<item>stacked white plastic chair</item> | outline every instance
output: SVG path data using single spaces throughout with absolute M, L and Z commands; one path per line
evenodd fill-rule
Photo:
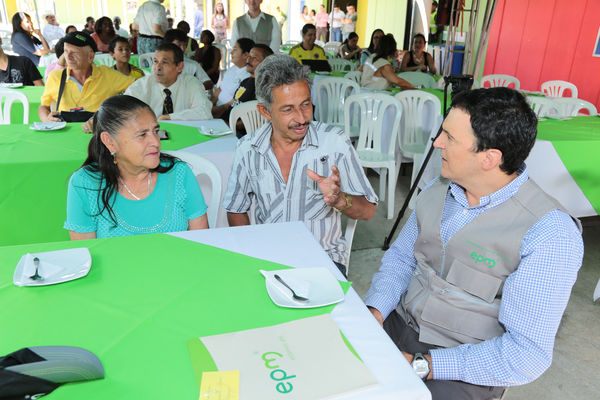
M 360 118 L 360 132 L 356 145 L 356 149 L 362 166 L 369 168 L 380 168 L 380 186 L 379 195 L 380 199 L 385 199 L 386 183 L 386 176 L 388 185 L 387 208 L 387 219 L 393 219 L 395 191 L 400 162 L 399 154 L 396 150 L 398 137 L 396 133 L 399 128 L 400 120 L 402 116 L 402 104 L 392 96 L 382 93 L 361 93 L 347 98 L 345 105 L 345 121 L 346 129 L 350 130 L 351 116 L 350 110 L 354 107 Z M 384 126 L 389 119 L 386 114 L 391 115 L 391 125 Z
M 102 65 L 110 67 L 112 67 L 116 62 L 113 57 L 109 54 L 105 53 L 96 53 L 94 59 L 94 63 L 98 65 Z
M 437 133 L 441 120 L 441 104 L 439 99 L 434 95 L 423 91 L 411 90 L 398 93 L 395 97 L 402 105 L 403 113 L 400 124 L 398 145 L 403 158 L 409 159 L 413 161 L 413 171 L 412 182 L 415 178 L 422 161 L 422 157 L 428 145 L 428 140 L 433 133 Z
M 538 119 L 543 118 L 549 116 L 553 117 L 558 117 L 562 114 L 559 106 L 552 99 L 539 96 L 526 96 L 526 99 L 538 118 Z
M 235 132 L 238 119 L 241 119 L 247 134 L 249 134 L 255 131 L 268 121 L 267 119 L 260 114 L 257 109 L 258 100 L 241 103 L 239 104 L 232 109 L 230 114 L 229 123 L 231 130 Z
M 362 77 L 362 72 L 360 71 L 355 70 L 347 73 L 346 73 L 344 77 L 347 79 L 353 80 L 357 82 L 360 85 Z
M 578 98 L 578 91 L 577 86 L 569 82 L 560 80 L 545 81 L 541 86 L 541 90 L 546 96 L 551 97 L 565 97 L 566 91 L 569 90 L 572 98 Z
M 403 79 L 415 86 L 418 87 L 431 89 L 436 87 L 436 82 L 432 75 L 425 73 L 417 71 L 408 71 L 406 72 L 398 73 L 398 77 Z
M 321 47 L 323 47 L 326 53 L 332 53 L 337 55 L 342 44 L 343 43 L 335 41 L 332 41 L 325 43 L 325 45 Z
M 4 125 L 11 124 L 11 110 L 13 103 L 17 101 L 23 103 L 23 124 L 29 124 L 29 103 L 27 98 L 25 94 L 16 90 L 5 88 L 0 88 L 0 124 Z
M 563 117 L 572 117 L 580 115 L 588 115 L 593 116 L 598 115 L 597 108 L 591 103 L 582 99 L 566 97 L 561 97 L 552 99 L 553 103 L 559 110 L 559 114 Z M 582 110 L 588 111 L 585 113 L 581 113 Z
M 211 192 L 210 201 L 208 205 L 208 221 L 210 229 L 216 227 L 220 206 L 222 190 L 222 179 L 221 174 L 217 166 L 211 161 L 199 155 L 184 151 L 179 150 L 177 151 L 166 151 L 166 153 L 178 158 L 187 163 L 195 176 L 204 175 L 208 176 L 211 183 Z
M 352 61 L 346 60 L 342 58 L 328 58 L 328 62 L 331 67 L 332 71 L 337 71 L 348 72 L 353 71 L 356 69 L 355 65 Z
M 360 86 L 356 81 L 339 77 L 327 77 L 319 80 L 316 87 L 318 111 L 318 120 L 343 129 L 348 129 L 344 124 L 344 118 L 345 110 L 344 105 L 346 100 L 349 96 L 360 92 Z M 350 136 L 358 136 L 356 129 L 345 131 Z
M 520 81 L 515 77 L 509 75 L 499 74 L 494 74 L 490 75 L 482 76 L 481 83 L 481 88 L 488 87 L 485 83 L 489 83 L 489 87 L 510 87 L 510 83 L 514 85 L 513 89 L 518 90 L 520 87 Z

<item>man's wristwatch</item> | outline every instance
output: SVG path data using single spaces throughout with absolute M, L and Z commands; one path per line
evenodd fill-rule
M 411 364 L 413 368 L 416 373 L 422 380 L 426 379 L 430 372 L 429 362 L 422 353 L 416 353 Z
M 345 193 L 345 197 L 346 205 L 343 207 L 339 209 L 335 207 L 333 207 L 335 211 L 339 212 L 343 212 L 344 211 L 352 206 L 352 197 L 347 193 Z

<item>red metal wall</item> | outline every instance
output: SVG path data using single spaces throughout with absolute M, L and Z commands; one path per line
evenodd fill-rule
M 514 76 L 520 80 L 521 88 L 528 90 L 540 90 L 541 83 L 550 80 L 563 80 L 571 82 L 577 86 L 579 93 L 578 97 L 591 102 L 600 110 L 600 57 L 592 57 L 593 50 L 600 26 L 600 0 L 499 0 L 491 26 L 484 70 L 484 74 L 506 74 Z

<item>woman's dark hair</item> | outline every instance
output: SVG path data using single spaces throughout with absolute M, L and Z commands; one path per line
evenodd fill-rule
M 425 37 L 422 33 L 418 33 L 413 36 L 413 43 L 415 39 L 420 37 L 420 39 L 421 37 L 426 44 L 427 42 L 427 41 Z
M 352 32 L 348 35 L 347 39 L 341 44 L 346 44 L 351 40 L 355 38 L 358 38 L 358 34 L 356 32 Z
M 395 54 L 397 50 L 397 44 L 392 34 L 387 34 L 382 37 L 376 50 L 376 55 L 373 60 L 374 62 L 381 58 L 387 58 Z
M 33 43 L 37 45 L 41 45 L 42 43 L 37 37 L 33 36 L 30 32 L 25 30 L 21 25 L 21 22 L 25 19 L 30 19 L 30 16 L 26 13 L 18 12 L 13 15 L 12 20 L 13 34 L 18 33 L 22 33 L 26 35 Z
M 313 24 L 312 24 L 308 23 L 310 24 L 305 24 L 302 29 L 301 33 L 303 34 L 301 35 L 306 35 L 309 31 L 309 30 L 313 29 L 316 30 L 316 26 Z
M 99 210 L 97 215 L 101 214 L 106 210 L 116 227 L 116 217 L 112 207 L 116 198 L 114 193 L 118 187 L 118 180 L 121 174 L 113 156 L 101 140 L 101 134 L 106 131 L 112 136 L 116 136 L 118 131 L 140 110 L 146 110 L 154 114 L 149 105 L 134 97 L 126 95 L 115 95 L 105 100 L 93 117 L 93 135 L 88 146 L 88 155 L 81 168 L 98 175 L 99 184 L 98 197 Z M 179 160 L 169 155 L 160 153 L 160 164 L 150 171 L 161 173 L 169 171 Z
M 55 54 L 57 58 L 60 58 L 64 52 L 64 37 L 58 40 L 55 45 Z
M 372 33 L 370 41 L 370 44 L 368 48 L 369 53 L 373 54 L 375 51 L 374 42 L 373 44 L 373 39 L 376 33 L 381 32 L 379 33 L 384 34 L 384 31 L 381 29 L 375 29 Z
M 189 23 L 184 20 L 181 20 L 176 26 L 176 28 L 186 33 L 186 38 L 187 36 L 191 29 Z
M 509 175 L 515 172 L 522 167 L 536 140 L 537 128 L 537 117 L 527 102 L 524 96 L 515 90 L 503 87 L 489 88 L 463 91 L 456 95 L 452 101 L 452 109 L 459 109 L 470 115 L 470 122 L 476 141 L 473 151 L 479 152 L 491 149 L 499 149 L 502 154 L 502 161 L 499 168 Z
M 204 30 L 201 32 L 201 36 L 204 35 L 209 39 L 209 44 L 211 44 L 214 42 L 215 38 L 214 34 L 209 30 Z
M 254 47 L 255 43 L 252 39 L 246 38 L 241 38 L 236 41 L 242 52 L 243 53 L 247 53 Z
M 77 32 L 77 28 L 73 25 L 68 25 L 70 26 L 67 26 L 65 30 L 65 34 L 69 33 L 69 31 L 68 33 L 69 29 L 74 28 Z
M 111 19 L 108 17 L 104 16 L 95 21 L 94 28 L 95 32 L 99 35 L 102 33 L 102 26 L 105 22 L 109 22 L 112 26 L 113 23 Z

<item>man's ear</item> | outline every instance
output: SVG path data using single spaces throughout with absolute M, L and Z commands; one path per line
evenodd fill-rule
M 267 108 L 262 103 L 258 103 L 257 105 L 257 109 L 262 116 L 263 116 L 270 121 L 272 120 L 271 114 Z
M 482 168 L 487 171 L 491 170 L 501 165 L 503 156 L 501 151 L 497 149 L 488 149 L 483 152 L 484 157 L 482 159 Z

